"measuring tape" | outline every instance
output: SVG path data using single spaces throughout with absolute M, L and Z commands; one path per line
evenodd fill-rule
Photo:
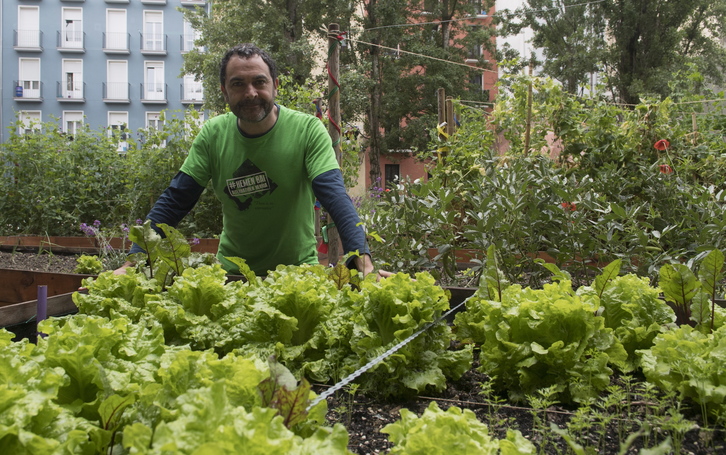
M 316 405 L 338 391 L 361 375 L 397 351 L 424 332 L 457 310 L 476 294 L 468 297 L 463 301 L 443 314 L 435 320 L 429 323 L 419 330 L 397 344 L 379 356 L 375 358 L 312 400 L 306 409 L 307 413 Z

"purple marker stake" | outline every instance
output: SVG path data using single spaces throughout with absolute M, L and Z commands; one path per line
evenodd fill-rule
M 47 285 L 38 285 L 37 306 L 37 311 L 36 322 L 39 323 L 47 318 Z M 38 335 L 43 337 L 47 335 L 39 332 Z

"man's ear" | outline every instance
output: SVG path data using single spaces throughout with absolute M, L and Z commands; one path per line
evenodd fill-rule
M 274 90 L 273 97 L 276 98 L 278 93 L 279 81 L 279 80 L 277 77 L 274 81 Z
M 225 84 L 221 84 L 220 87 L 221 91 L 223 95 L 224 101 L 228 103 L 228 98 L 225 86 L 223 85 Z

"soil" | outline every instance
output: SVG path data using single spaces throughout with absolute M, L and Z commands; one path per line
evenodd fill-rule
M 654 422 L 659 412 L 663 416 L 650 432 L 635 438 L 626 453 L 635 455 L 640 449 L 654 447 L 670 436 L 674 450 L 663 453 L 702 454 L 726 453 L 726 431 L 722 425 L 704 425 L 697 405 L 685 402 L 681 409 L 682 415 L 695 425 L 691 430 L 680 433 L 668 429 L 677 426 L 667 413 L 678 402 L 650 393 L 639 394 L 636 389 L 627 403 L 621 402 L 607 408 L 595 404 L 590 412 L 578 413 L 577 409 L 554 403 L 537 410 L 526 404 L 512 403 L 486 389 L 491 379 L 474 368 L 457 381 L 450 381 L 446 390 L 408 400 L 383 400 L 359 392 L 341 391 L 328 398 L 328 424 L 342 423 L 348 430 L 350 452 L 362 455 L 386 453 L 394 446 L 380 430 L 386 425 L 399 420 L 401 409 L 406 408 L 420 416 L 433 400 L 444 410 L 451 406 L 472 410 L 479 420 L 487 425 L 491 436 L 498 439 L 506 438 L 507 429 L 516 429 L 539 447 L 544 446 L 538 453 L 554 454 L 572 453 L 561 436 L 552 430 L 551 423 L 556 428 L 565 429 L 591 453 L 618 454 L 627 438 L 640 430 L 644 421 Z M 64 273 L 74 273 L 77 255 L 47 254 L 0 251 L 0 268 L 5 268 Z M 622 378 L 615 377 L 611 388 L 623 390 Z M 322 393 L 329 385 L 314 385 L 315 392 Z M 680 441 L 680 451 L 674 446 Z

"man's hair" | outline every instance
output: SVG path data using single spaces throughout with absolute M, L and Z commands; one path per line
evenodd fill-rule
M 237 45 L 228 50 L 221 61 L 220 68 L 220 81 L 223 86 L 226 81 L 226 71 L 230 58 L 234 55 L 247 59 L 257 55 L 261 57 L 268 67 L 273 81 L 278 78 L 276 63 L 267 53 L 255 45 L 250 43 L 246 43 Z

